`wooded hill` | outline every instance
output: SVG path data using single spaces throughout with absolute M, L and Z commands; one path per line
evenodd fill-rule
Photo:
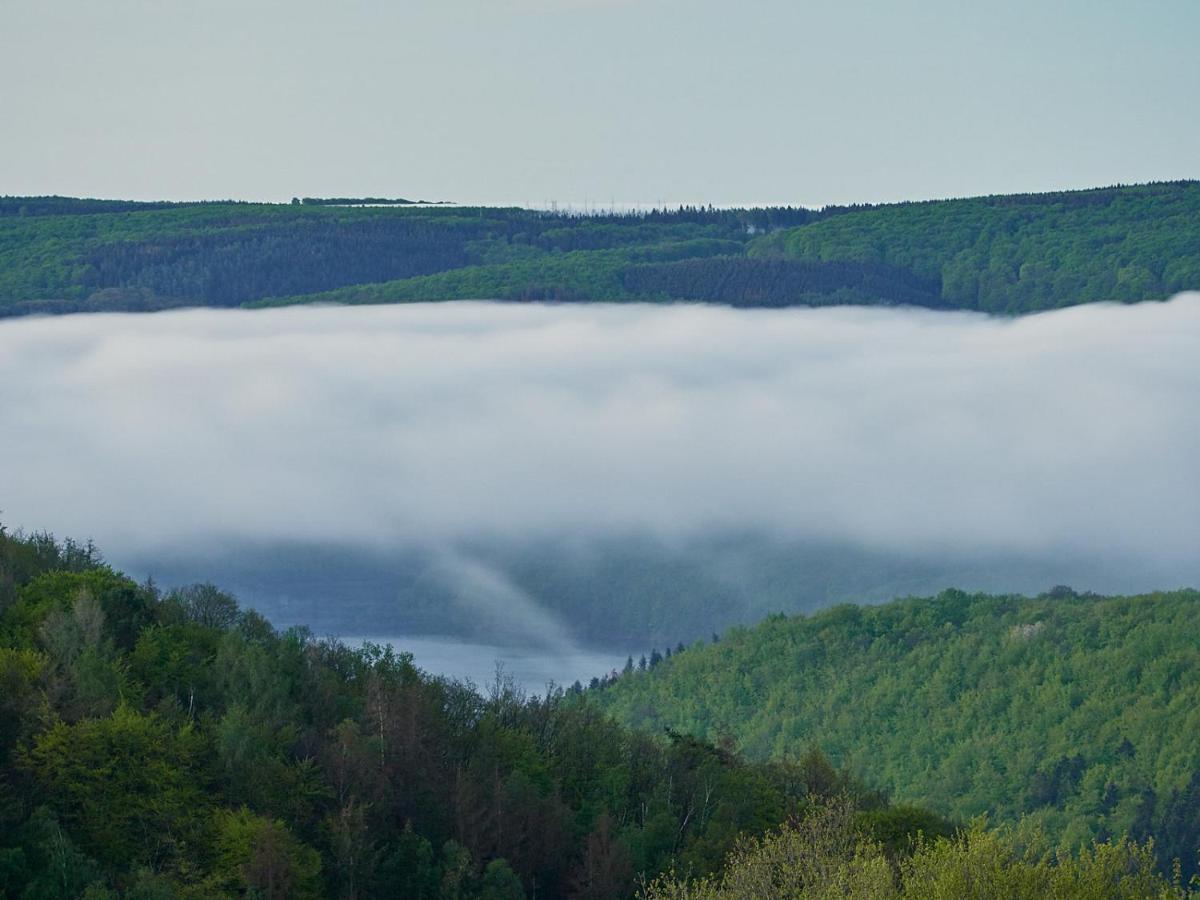
M 748 307 L 849 304 L 900 304 L 1014 314 L 1100 300 L 1135 302 L 1200 288 L 1200 182 L 1188 181 L 1080 191 L 854 207 L 733 209 L 693 208 L 589 217 L 534 210 L 438 206 L 348 206 L 336 200 L 290 204 L 210 203 L 181 204 L 41 198 L 0 198 L 0 314 L 333 302 L 370 303 L 462 299 L 577 301 L 713 302 Z
M 700 875 L 717 871 L 739 837 L 758 835 L 836 798 L 850 798 L 856 827 L 902 854 L 918 832 L 949 835 L 948 823 L 916 807 L 893 808 L 883 796 L 837 772 L 817 752 L 788 763 L 747 763 L 730 749 L 677 734 L 647 735 L 629 730 L 562 691 L 529 698 L 501 677 L 481 695 L 473 687 L 431 677 L 414 668 L 410 656 L 372 645 L 358 650 L 298 628 L 281 633 L 210 584 L 163 593 L 150 584 L 137 584 L 102 563 L 94 547 L 7 534 L 0 527 L 0 895 L 16 898 L 231 897 L 555 898 L 631 897 L 638 879 L 676 870 Z
M 960 821 L 986 813 L 994 821 L 1037 823 L 1055 841 L 1074 848 L 1111 835 L 1154 836 L 1161 861 L 1181 857 L 1186 873 L 1196 872 L 1200 830 L 1200 592 L 1188 590 L 1131 597 L 1082 596 L 1062 587 L 1037 598 L 944 592 L 933 598 L 900 600 L 874 607 L 841 606 L 808 616 L 771 617 L 755 628 L 733 628 L 716 643 L 698 644 L 642 672 L 639 667 L 586 696 L 624 723 L 654 733 L 667 727 L 712 740 L 733 740 L 751 759 L 786 759 L 802 752 L 815 738 L 833 762 L 887 791 L 896 801 L 916 800 Z
M 720 685 L 775 700 L 766 708 L 784 716 L 778 694 L 756 688 L 754 670 L 711 669 L 713 662 L 752 662 L 738 654 L 787 622 L 730 634 L 715 647 L 680 651 L 648 673 L 627 674 L 605 691 L 556 691 L 529 698 L 500 677 L 486 693 L 421 673 L 406 654 L 375 646 L 354 649 L 297 627 L 281 633 L 210 584 L 163 592 L 114 572 L 92 547 L 0 530 L 0 895 L 16 898 L 406 897 L 447 900 L 543 898 L 826 897 L 1130 898 L 1194 896 L 1159 867 L 1149 847 L 1122 839 L 1087 846 L 1077 855 L 1055 855 L 1044 841 L 975 824 L 962 832 L 921 807 L 897 804 L 829 764 L 814 730 L 795 758 L 748 762 L 727 742 L 712 743 L 677 731 L 649 734 L 622 727 L 598 709 L 600 699 L 616 710 L 638 688 L 683 684 L 685 673 L 707 670 L 710 681 L 648 716 L 693 718 Z M 1063 688 L 1047 674 L 1027 715 L 1046 736 L 1029 761 L 1050 779 L 1035 786 L 1044 802 L 1089 784 L 1099 755 L 1118 781 L 1126 770 L 1165 790 L 1193 766 L 1193 658 L 1178 648 L 1190 636 L 1183 609 L 1195 594 L 1109 602 L 1113 624 L 1092 626 L 1047 610 L 1086 602 L 1057 596 L 1031 620 L 1020 602 L 953 596 L 862 611 L 841 610 L 802 621 L 778 674 L 782 686 L 796 668 L 823 679 L 844 705 L 825 721 L 837 747 L 888 758 L 900 728 L 871 693 L 846 698 L 828 672 L 836 654 L 861 662 L 873 644 L 898 658 L 979 630 L 971 624 L 999 614 L 1014 649 L 989 660 L 1020 685 L 1022 649 L 1052 643 L 1066 660 L 1130 633 L 1129 653 L 1138 652 L 1136 690 L 1075 702 L 1109 683 L 1089 669 Z M 1061 765 L 1054 726 L 1065 690 L 1071 708 L 1092 708 L 1100 738 L 1079 744 L 1084 763 Z M 930 730 L 939 742 L 956 716 L 970 732 L 978 705 L 959 696 Z M 977 641 L 946 660 L 947 677 L 966 684 L 982 663 L 963 656 Z M 1155 826 L 1174 827 L 1197 807 L 1166 792 L 1177 819 L 1146 816 Z M 950 787 L 976 798 L 970 751 Z M 986 709 L 1008 728 L 1020 729 L 998 704 Z M 1179 846 L 1188 832 L 1181 825 L 1170 835 Z M 897 685 L 921 696 L 912 678 Z M 919 703 L 906 712 L 923 725 Z M 1123 780 L 1111 807 L 1125 802 Z

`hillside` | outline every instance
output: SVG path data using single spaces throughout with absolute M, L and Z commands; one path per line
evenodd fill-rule
M 647 672 L 636 670 L 587 695 L 622 722 L 653 732 L 666 727 L 714 740 L 730 736 L 751 758 L 793 758 L 815 742 L 838 764 L 888 791 L 898 801 L 919 800 L 960 820 L 986 813 L 1003 822 L 1027 816 L 1070 846 L 1111 834 L 1156 835 L 1161 859 L 1181 856 L 1194 868 L 1200 828 L 1200 591 L 1182 591 L 1133 597 L 1080 596 L 1060 588 L 1039 598 L 975 595 L 949 591 L 928 599 L 906 599 L 875 607 L 840 606 L 808 617 L 772 617 L 753 629 L 734 628 L 714 644 L 701 644 L 674 654 Z
M 850 896 L 932 898 L 956 896 L 986 868 L 990 884 L 970 895 L 985 898 L 1191 897 L 1143 845 L 1121 838 L 1086 845 L 1078 855 L 1056 856 L 1036 839 L 976 823 L 963 831 L 919 805 L 896 805 L 810 748 L 793 760 L 748 762 L 726 742 L 712 743 L 674 731 L 653 736 L 623 727 L 586 700 L 601 692 L 562 691 L 528 698 L 501 677 L 486 693 L 424 674 L 406 654 L 371 645 L 356 650 L 297 627 L 281 633 L 210 584 L 166 592 L 136 583 L 105 565 L 94 547 L 0 530 L 0 895 L 55 898 L 384 897 L 502 900 L 553 898 L 812 896 Z M 1137 649 L 1162 651 L 1137 700 L 1152 713 L 1108 715 L 1117 730 L 1159 727 L 1160 735 L 1135 734 L 1116 756 L 1136 760 L 1151 782 L 1171 783 L 1196 751 L 1176 738 L 1189 733 L 1184 682 L 1191 658 L 1162 634 L 1152 602 L 1179 608 L 1179 627 L 1194 593 L 1139 600 L 1111 631 L 1142 634 Z M 799 622 L 821 624 L 811 635 L 849 658 L 873 644 L 912 649 L 988 617 L 981 610 L 1012 601 L 946 596 L 934 601 L 889 605 L 874 615 L 845 609 Z M 667 683 L 787 623 L 773 622 L 756 632 L 733 632 L 718 647 L 677 652 L 649 675 L 624 676 L 603 696 L 616 701 L 634 684 Z M 879 705 L 867 696 L 827 723 L 835 745 L 854 721 L 860 747 L 879 754 L 888 722 L 869 718 Z M 1108 630 L 1077 632 L 1048 612 L 1036 634 L 1017 610 L 1015 639 L 1104 643 Z M 1178 820 L 1197 808 L 1171 800 Z M 849 626 L 873 619 L 885 632 Z M 692 686 L 697 704 L 706 702 L 704 686 Z M 1052 741 L 1039 759 L 1054 762 Z M 970 792 L 969 778 L 952 785 Z
M 104 564 L 93 547 L 0 532 L 0 897 L 192 897 L 394 897 L 419 898 L 628 897 L 639 874 L 651 878 L 672 868 L 703 875 L 717 870 L 740 836 L 762 833 L 835 797 L 850 796 L 857 825 L 899 853 L 914 833 L 949 834 L 949 825 L 919 808 L 891 808 L 883 797 L 835 771 L 816 753 L 796 764 L 748 763 L 727 749 L 680 735 L 648 736 L 625 729 L 562 694 L 528 698 L 500 677 L 483 696 L 472 687 L 431 677 L 414 668 L 410 656 L 377 646 L 355 649 L 298 628 L 281 633 L 210 584 L 162 593 L 151 584 L 137 584 Z
M 833 261 L 892 266 L 937 287 L 937 295 L 946 307 L 1009 314 L 1049 309 L 1082 302 L 1112 300 L 1128 302 L 1168 296 L 1200 285 L 1200 182 L 1182 182 L 1051 194 L 1002 196 L 938 202 L 902 204 L 860 211 L 761 237 L 750 244 L 749 255 L 756 260 Z
M 713 302 L 748 307 L 850 304 L 900 304 L 1014 314 L 1098 300 L 1142 301 L 1200 287 L 1200 182 L 1177 182 L 1072 192 L 856 207 L 736 209 L 695 208 L 591 217 L 532 210 L 425 205 L 344 205 L 338 200 L 272 204 L 214 202 L 185 204 L 0 197 L 0 314 L 159 309 L 188 305 L 229 307 L 317 302 L 374 303 L 461 299 L 581 301 Z

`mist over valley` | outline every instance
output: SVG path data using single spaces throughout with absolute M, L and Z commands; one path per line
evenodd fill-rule
M 3 514 L 8 525 L 94 538 L 117 567 L 165 586 L 213 580 L 280 625 L 306 624 L 319 634 L 457 638 L 476 644 L 570 655 L 593 648 L 622 656 L 699 639 L 774 612 L 806 612 L 842 602 L 870 603 L 953 588 L 1036 594 L 1060 584 L 1104 594 L 1200 583 L 1200 472 L 1197 468 L 1200 296 L 1182 295 L 1166 303 L 1089 306 L 1017 319 L 905 309 L 736 310 L 707 306 L 449 304 L 81 316 L 11 320 L 0 329 L 0 468 L 7 473 Z
M 0 848 L 0 900 L 1045 900 L 1200 900 L 1200 115 L 1200 3 L 797 3 L 792 0 L 415 0 L 399 3 L 4 0 L 0 17 Z

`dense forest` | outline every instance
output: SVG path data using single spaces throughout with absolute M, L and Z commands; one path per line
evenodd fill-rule
M 588 695 L 625 724 L 655 732 L 665 727 L 716 740 L 733 739 L 752 759 L 786 759 L 817 738 L 834 763 L 879 786 L 899 801 L 918 799 L 960 822 L 985 813 L 998 821 L 1026 821 L 1069 848 L 1112 836 L 1154 837 L 1161 864 L 1179 857 L 1187 876 L 1197 871 L 1200 831 L 1200 591 L 1182 591 L 1131 597 L 1101 597 L 1059 588 L 1037 598 L 979 595 L 948 591 L 928 599 L 905 599 L 874 607 L 841 606 L 808 616 L 770 618 L 755 628 L 733 628 L 718 641 L 677 652 L 643 671 L 640 666 Z
M 855 212 L 805 227 L 778 232 L 755 241 L 748 251 L 753 258 L 854 261 L 895 266 L 919 278 L 939 282 L 942 301 L 949 307 L 1007 314 L 1034 311 L 1099 300 L 1132 301 L 1163 297 L 1200 286 L 1200 183 L 1190 182 L 1038 195 L 1021 195 L 899 205 Z
M 748 633 L 732 633 L 711 648 L 678 650 L 648 674 L 628 672 L 601 691 L 574 688 L 527 697 L 501 674 L 486 691 L 422 674 L 407 655 L 377 646 L 349 647 L 297 627 L 281 633 L 207 583 L 168 591 L 131 581 L 105 564 L 94 547 L 0 531 L 0 889 L 5 896 L 41 898 L 294 897 L 520 898 L 719 897 L 1191 897 L 1147 845 L 1123 838 L 1087 843 L 1078 854 L 1061 854 L 1037 834 L 988 829 L 981 820 L 961 828 L 918 805 L 898 804 L 830 763 L 814 730 L 796 754 L 769 761 L 746 761 L 727 737 L 713 742 L 671 729 L 649 733 L 620 726 L 600 709 L 627 694 L 626 685 L 667 679 L 748 642 Z M 931 612 L 895 604 L 897 635 L 876 638 L 909 649 L 914 627 L 933 640 L 950 620 L 965 628 L 983 605 L 1016 602 L 943 596 Z M 831 655 L 864 644 L 854 614 L 842 610 L 815 618 Z M 1191 759 L 1147 758 L 1150 736 L 1133 732 L 1115 751 L 1164 772 L 1154 783 L 1168 783 Z M 857 721 L 863 745 L 878 753 L 884 726 L 851 701 L 842 719 Z M 1185 674 L 1157 624 L 1161 610 L 1147 609 L 1141 618 L 1177 683 Z M 1167 699 L 1178 689 L 1161 685 L 1142 704 L 1188 714 Z M 1014 612 L 1018 641 L 1036 640 L 1043 631 Z M 1040 756 L 1057 773 L 1050 741 Z M 1055 640 L 1053 616 L 1045 617 L 1045 640 Z M 1114 733 L 1133 726 L 1115 715 Z M 826 723 L 840 740 L 841 722 Z
M 949 834 L 947 823 L 915 807 L 891 807 L 883 796 L 834 771 L 818 752 L 787 763 L 748 764 L 729 748 L 673 733 L 653 737 L 622 728 L 572 693 L 528 698 L 501 676 L 487 691 L 426 676 L 406 656 L 373 645 L 357 650 L 297 628 L 281 633 L 210 584 L 162 593 L 151 584 L 137 584 L 103 564 L 93 547 L 0 532 L 0 888 L 10 897 L 191 896 L 485 898 L 631 896 L 639 875 L 716 872 L 740 835 L 758 835 L 833 798 L 850 798 L 857 825 L 898 853 L 916 833 Z
M 1071 192 L 852 207 L 725 209 L 701 207 L 596 215 L 518 209 L 472 208 L 377 198 L 305 198 L 289 204 L 224 203 L 141 203 L 49 197 L 0 197 L 0 314 L 330 302 L 369 303 L 461 299 L 580 301 L 714 302 L 742 306 L 901 304 L 1013 314 L 1097 300 L 1133 301 L 1162 299 L 1182 290 L 1200 288 L 1200 182 L 1174 182 Z

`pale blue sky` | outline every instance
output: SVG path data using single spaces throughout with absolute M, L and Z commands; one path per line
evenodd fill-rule
M 868 2 L 661 0 L 237 0 L 0 0 L 0 194 L 54 193 L 108 197 L 285 199 L 297 194 L 376 194 L 476 202 L 675 202 L 824 204 L 1062 188 L 1200 176 L 1200 2 L 1196 0 L 1055 0 Z

